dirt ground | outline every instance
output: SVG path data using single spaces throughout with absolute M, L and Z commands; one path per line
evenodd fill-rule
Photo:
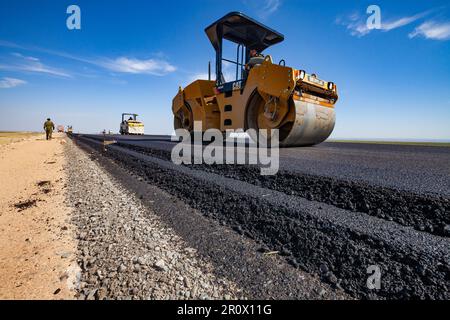
M 3 145 L 21 141 L 26 140 L 29 138 L 38 136 L 42 135 L 41 133 L 31 132 L 10 132 L 0 131 L 0 146 Z
M 46 141 L 44 135 L 33 135 L 20 139 L 23 141 L 0 145 L 0 299 L 70 299 L 74 297 L 73 285 L 76 281 L 78 270 L 75 259 L 76 245 L 70 223 L 70 209 L 64 205 L 66 177 L 63 168 L 65 161 L 63 150 L 65 141 L 63 135 L 55 133 L 53 141 Z

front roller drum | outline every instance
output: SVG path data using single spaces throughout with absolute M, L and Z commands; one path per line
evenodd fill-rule
M 335 125 L 335 112 L 334 108 L 297 100 L 294 100 L 295 110 L 295 119 L 291 126 L 290 130 L 287 136 L 280 142 L 280 146 L 282 147 L 305 146 L 318 144 L 326 140 L 331 134 Z
M 257 129 L 265 129 L 269 130 L 274 129 L 279 129 L 279 143 L 280 147 L 308 146 L 318 144 L 327 139 L 333 131 L 335 123 L 335 112 L 333 107 L 328 107 L 291 98 L 289 102 L 289 109 L 282 119 L 279 119 L 275 116 L 270 118 L 270 116 L 278 113 L 270 113 L 264 100 L 257 94 L 252 100 L 247 111 L 247 128 Z M 256 136 L 251 138 L 256 141 Z

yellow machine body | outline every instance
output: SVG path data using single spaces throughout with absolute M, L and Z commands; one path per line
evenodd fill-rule
M 250 71 L 244 86 L 242 81 L 234 82 L 232 92 L 220 92 L 215 81 L 201 80 L 194 81 L 183 90 L 180 90 L 173 100 L 172 109 L 175 118 L 174 125 L 175 129 L 182 128 L 193 131 L 193 121 L 201 121 L 203 131 L 213 128 L 218 129 L 224 132 L 229 129 L 279 129 L 280 146 L 299 146 L 316 144 L 326 140 L 333 130 L 335 122 L 335 113 L 334 106 L 338 98 L 336 84 L 318 79 L 313 75 L 288 67 L 272 63 L 272 58 L 268 55 L 262 64 L 254 66 Z
M 121 135 L 144 135 L 144 123 L 140 121 L 137 120 L 137 114 L 129 113 L 126 113 L 122 114 L 122 122 L 121 122 L 119 131 Z M 126 116 L 132 116 L 128 119 L 126 119 Z
M 260 55 L 255 56 L 255 52 L 260 52 L 284 39 L 283 35 L 238 12 L 231 12 L 205 29 L 207 35 L 216 51 L 216 81 L 198 80 L 179 90 L 172 103 L 175 129 L 183 128 L 192 132 L 196 121 L 201 122 L 203 132 L 209 129 L 219 129 L 224 133 L 228 130 L 266 129 L 270 135 L 273 129 L 279 129 L 279 142 L 282 147 L 312 145 L 317 144 L 327 139 L 333 130 L 335 123 L 335 112 L 334 107 L 338 97 L 336 85 L 332 82 L 321 80 L 314 74 L 308 74 L 304 71 L 285 66 L 282 59 L 277 65 L 269 54 L 264 58 Z M 237 60 L 233 61 L 223 58 L 223 40 L 228 40 L 237 44 Z M 222 66 L 223 60 L 236 65 L 236 80 L 227 83 L 223 77 Z

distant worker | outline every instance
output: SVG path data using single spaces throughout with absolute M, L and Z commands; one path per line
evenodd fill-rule
M 46 140 L 51 140 L 52 136 L 52 133 L 55 128 L 55 126 L 53 122 L 52 122 L 50 118 L 47 118 L 47 120 L 44 124 L 44 126 L 43 126 L 46 133 Z
M 248 62 L 245 67 L 246 67 L 247 72 L 248 71 L 255 66 L 260 65 L 262 64 L 265 58 L 264 55 L 263 55 L 256 50 L 255 49 L 251 49 L 253 50 L 250 50 L 250 58 Z

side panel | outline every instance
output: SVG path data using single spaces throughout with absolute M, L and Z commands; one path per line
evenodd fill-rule
M 220 121 L 220 112 L 216 102 L 214 89 L 215 83 L 214 81 L 198 80 L 189 85 L 184 90 L 179 92 L 173 100 L 172 110 L 174 114 L 187 103 L 191 109 L 193 116 L 193 121 L 201 121 L 203 125 L 203 130 L 206 130 L 210 128 L 218 128 Z
M 239 88 L 234 89 L 231 96 L 226 97 L 224 93 L 217 94 L 217 100 L 219 109 L 221 114 L 220 129 L 222 131 L 229 129 L 245 129 L 245 119 L 246 107 L 250 96 L 256 88 L 255 84 L 247 82 L 244 90 L 243 91 Z

